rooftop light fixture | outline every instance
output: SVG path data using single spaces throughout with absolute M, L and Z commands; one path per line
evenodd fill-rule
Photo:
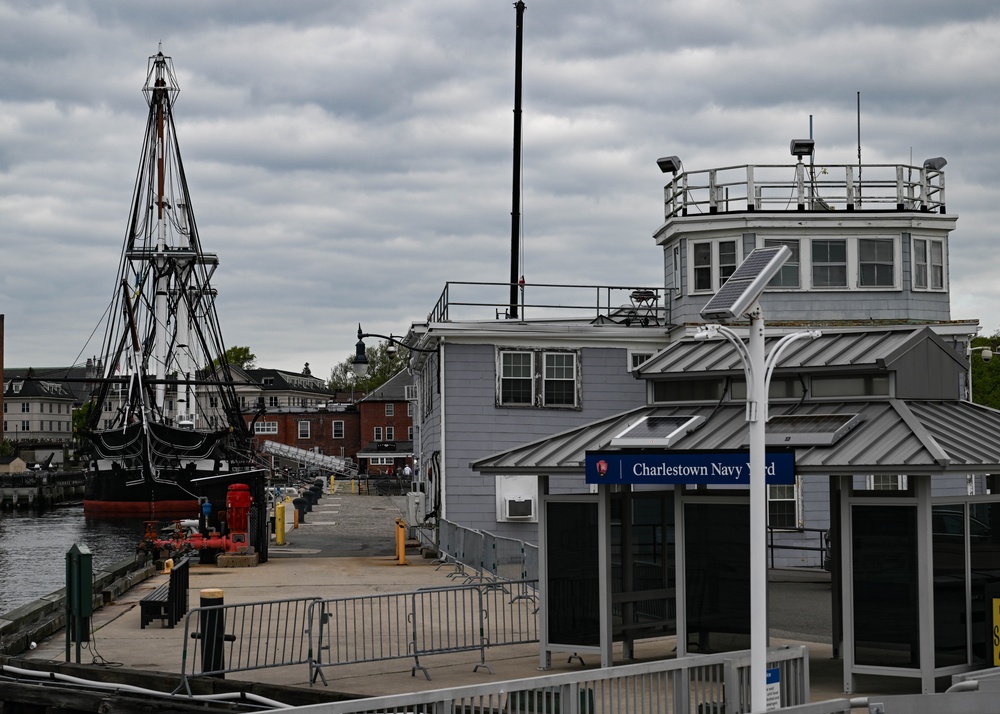
M 923 162 L 923 168 L 926 170 L 941 171 L 947 164 L 947 160 L 943 157 L 936 157 L 928 159 Z
M 682 163 L 678 156 L 668 156 L 659 158 L 656 162 L 662 173 L 671 173 L 675 175 L 682 169 Z
M 433 348 L 429 349 L 412 346 L 405 343 L 399 338 L 392 335 L 387 336 L 373 333 L 364 333 L 359 322 L 358 335 L 358 341 L 356 345 L 356 353 L 352 361 L 352 368 L 358 377 L 363 377 L 368 373 L 369 361 L 366 354 L 366 346 L 363 340 L 367 337 L 374 337 L 383 339 L 389 342 L 386 348 L 386 354 L 391 360 L 398 351 L 397 345 L 412 351 L 429 353 L 438 352 Z
M 790 151 L 791 155 L 796 156 L 799 161 L 801 161 L 803 156 L 813 156 L 815 143 L 812 139 L 793 139 L 790 143 Z

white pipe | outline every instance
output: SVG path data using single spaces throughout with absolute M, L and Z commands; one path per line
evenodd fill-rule
M 293 706 L 251 693 L 239 692 L 232 692 L 209 695 L 180 695 L 121 683 L 101 682 L 55 672 L 48 672 L 19 668 L 8 665 L 2 665 L 2 670 L 19 676 L 60 681 L 101 689 L 136 693 L 167 698 L 194 699 L 204 701 L 248 700 L 278 709 L 292 709 Z

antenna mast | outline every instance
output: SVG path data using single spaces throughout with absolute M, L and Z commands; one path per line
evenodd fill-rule
M 520 246 L 520 201 L 521 147 L 522 42 L 523 34 L 523 15 L 525 8 L 524 0 L 518 0 L 514 4 L 516 12 L 515 80 L 514 102 L 512 203 L 510 285 L 508 319 L 518 319 L 518 274 Z

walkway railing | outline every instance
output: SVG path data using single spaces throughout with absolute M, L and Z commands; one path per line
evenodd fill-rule
M 538 563 L 538 546 L 524 541 L 464 527 L 444 519 L 439 519 L 439 559 L 442 565 L 450 565 L 456 569 L 449 577 L 471 581 L 476 580 L 535 581 L 539 578 Z
M 709 655 L 698 655 L 675 659 L 469 686 L 308 706 L 310 714 L 402 714 L 410 712 L 501 712 L 508 714 L 527 712 L 561 712 L 565 714 L 689 714 L 723 714 L 749 710 L 749 690 L 748 685 L 749 651 Z M 808 703 L 808 649 L 803 645 L 768 651 L 768 667 L 779 669 L 780 704 L 785 707 Z
M 482 667 L 493 673 L 486 661 L 486 648 L 494 646 L 538 642 L 537 617 L 534 603 L 518 596 L 523 589 L 535 589 L 535 582 L 513 581 L 503 585 L 483 582 L 452 587 L 432 588 L 406 593 L 348 597 L 318 600 L 311 604 L 309 618 L 311 632 L 310 683 L 318 677 L 327 685 L 323 669 L 327 667 L 414 657 L 413 676 L 419 669 L 429 681 L 429 671 L 420 663 L 421 656 L 471 651 L 479 651 L 480 659 L 473 672 Z

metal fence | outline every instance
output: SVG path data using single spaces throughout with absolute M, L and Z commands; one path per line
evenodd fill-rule
M 230 605 L 217 605 L 194 608 L 189 611 L 185 620 L 181 670 L 182 678 L 178 690 L 191 694 L 189 678 L 198 675 L 211 675 L 309 663 L 311 658 L 309 643 L 311 604 L 319 598 L 299 598 Z
M 746 686 L 750 652 L 696 656 L 524 679 L 302 707 L 292 710 L 318 714 L 433 714 L 448 712 L 520 714 L 530 712 L 560 712 L 564 714 L 689 714 L 720 714 L 748 711 L 749 693 Z M 768 666 L 779 670 L 781 706 L 788 707 L 806 704 L 808 697 L 808 652 L 805 645 L 768 650 Z
M 523 589 L 534 588 L 536 583 L 512 581 L 505 584 L 480 582 L 450 587 L 430 588 L 408 593 L 348 597 L 318 600 L 311 604 L 309 618 L 311 631 L 310 682 L 315 682 L 318 677 L 327 685 L 323 669 L 334 666 L 413 657 L 412 675 L 419 670 L 430 681 L 429 671 L 420 663 L 421 656 L 471 651 L 477 651 L 481 654 L 474 671 L 482 667 L 493 673 L 486 660 L 486 648 L 493 646 L 538 642 L 537 615 L 533 602 L 519 596 Z
M 451 565 L 455 571 L 448 576 L 454 579 L 470 581 L 506 580 L 537 581 L 539 574 L 538 546 L 523 541 L 463 527 L 445 519 L 439 519 L 439 542 L 437 546 L 441 565 Z

